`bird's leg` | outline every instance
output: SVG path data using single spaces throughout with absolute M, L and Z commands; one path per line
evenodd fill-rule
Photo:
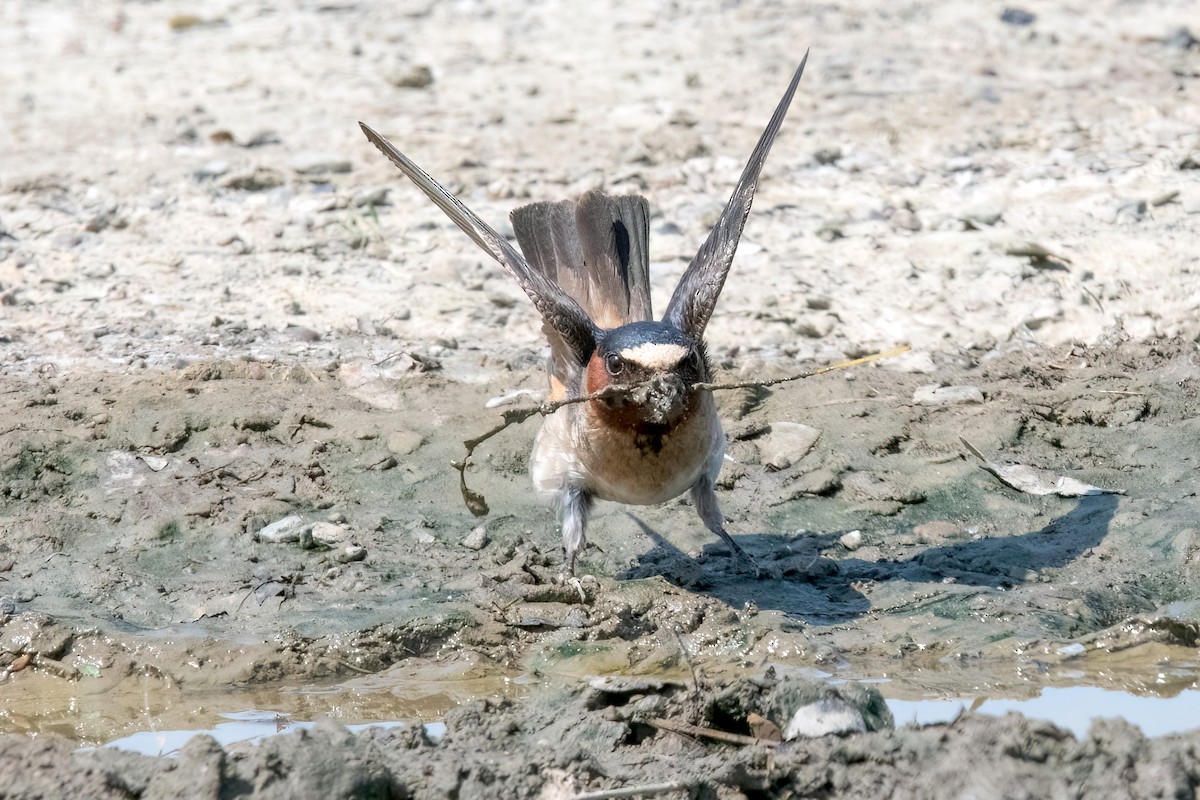
M 718 503 L 711 478 L 705 473 L 691 487 L 691 495 L 699 516 L 709 530 L 721 538 L 724 543 L 729 546 L 735 558 L 750 566 L 758 577 L 764 573 L 757 563 L 732 537 L 725 529 L 723 516 Z
M 559 498 L 559 509 L 562 520 L 562 528 L 565 557 L 563 572 L 563 577 L 573 577 L 575 573 L 576 559 L 586 544 L 586 519 L 592 503 L 592 495 L 579 487 L 570 486 L 565 488 Z

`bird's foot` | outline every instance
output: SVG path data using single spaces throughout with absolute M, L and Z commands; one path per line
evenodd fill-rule
M 578 593 L 581 603 L 585 603 L 589 600 L 585 585 L 594 591 L 599 589 L 599 582 L 597 578 L 591 575 L 586 575 L 578 577 L 565 571 L 555 577 L 555 583 L 565 586 L 569 586 L 575 589 Z
M 767 571 L 762 568 L 755 559 L 751 556 L 735 542 L 730 541 L 733 552 L 733 558 L 738 572 L 753 574 L 756 579 L 761 579 L 768 576 Z

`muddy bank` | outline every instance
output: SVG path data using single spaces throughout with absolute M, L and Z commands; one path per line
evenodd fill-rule
M 1199 735 L 1147 739 L 1135 728 L 1120 721 L 1098 722 L 1083 740 L 1048 723 L 1032 722 L 1014 714 L 999 719 L 968 714 L 950 724 L 892 730 L 879 696 L 849 685 L 838 690 L 800 681 L 778 684 L 766 678 L 707 690 L 656 682 L 543 693 L 520 702 L 475 702 L 448 714 L 446 735 L 435 743 L 417 729 L 370 731 L 354 736 L 330 721 L 308 731 L 268 738 L 260 746 L 223 748 L 206 735 L 192 739 L 175 758 L 156 758 L 109 750 L 80 753 L 64 739 L 2 737 L 0 776 L 12 800 L 65 792 L 93 798 L 319 798 L 438 798 L 455 797 L 570 798 L 605 790 L 645 788 L 644 796 L 711 798 L 782 797 L 932 798 L 989 797 L 1141 798 L 1190 797 L 1200 784 Z M 859 733 L 780 742 L 780 729 L 764 729 L 764 720 L 778 720 L 783 728 L 791 709 L 813 701 L 841 723 L 853 715 Z M 663 729 L 666 723 L 694 725 L 686 734 Z M 735 744 L 712 740 L 723 732 L 745 741 Z

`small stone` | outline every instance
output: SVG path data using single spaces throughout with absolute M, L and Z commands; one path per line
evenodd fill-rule
M 472 550 L 478 551 L 484 548 L 488 543 L 489 539 L 485 527 L 481 525 L 474 528 L 461 542 L 462 546 Z
M 822 467 L 806 473 L 795 480 L 789 487 L 790 491 L 795 495 L 830 496 L 841 488 L 842 482 L 838 474 L 827 468 Z
M 353 206 L 358 207 L 379 206 L 387 204 L 387 197 L 390 190 L 389 187 L 364 187 L 354 191 L 351 197 L 351 202 Z
M 346 516 L 340 512 L 332 512 L 327 517 L 327 522 L 337 525 L 345 524 L 347 520 Z
M 299 541 L 301 532 L 304 528 L 310 527 L 300 515 L 290 515 L 260 529 L 257 534 L 258 540 L 265 543 L 286 543 Z
M 212 180 L 222 176 L 228 172 L 230 168 L 229 162 L 224 160 L 213 160 L 206 163 L 194 173 L 194 177 L 199 181 Z
M 1017 26 L 1027 26 L 1032 24 L 1036 19 L 1036 15 L 1026 10 L 1015 7 L 1006 7 L 1000 16 L 1000 20 L 1006 24 Z
M 800 423 L 788 422 L 772 422 L 768 433 L 756 440 L 760 456 L 760 462 L 773 471 L 785 469 L 803 458 L 815 445 L 821 434 L 819 430 Z
M 341 525 L 327 522 L 317 522 L 312 527 L 312 536 L 315 542 L 327 546 L 335 546 L 345 541 L 350 537 L 350 533 L 349 529 Z
M 34 590 L 29 588 L 22 588 L 16 590 L 13 594 L 13 600 L 17 603 L 28 603 L 33 601 L 39 594 Z
M 419 544 L 428 545 L 436 543 L 436 537 L 426 528 L 420 528 L 412 532 L 413 539 Z
M 840 537 L 839 542 L 848 550 L 853 551 L 859 549 L 863 543 L 863 536 L 860 530 L 854 530 L 845 534 Z
M 1114 220 L 1117 224 L 1125 223 L 1129 223 L 1141 221 L 1147 215 L 1149 206 L 1147 200 L 1138 198 L 1126 200 L 1120 203 L 1115 211 Z
M 920 231 L 922 227 L 920 220 L 913 210 L 906 208 L 901 208 L 894 211 L 891 217 L 890 222 L 893 229 L 898 230 L 906 230 L 914 232 Z
M 828 336 L 834 329 L 839 319 L 830 313 L 802 314 L 791 326 L 799 334 L 807 338 L 819 339 Z
M 424 438 L 421 434 L 410 431 L 394 431 L 388 435 L 386 445 L 389 451 L 394 455 L 401 456 L 410 454 L 420 447 L 424 442 Z
M 349 173 L 352 169 L 352 165 L 349 160 L 332 154 L 316 152 L 306 152 L 296 154 L 289 159 L 288 164 L 296 173 L 303 175 L 317 175 Z
M 302 342 L 311 343 L 318 342 L 321 338 L 321 334 L 313 329 L 305 326 L 289 325 L 284 328 L 283 333 L 286 337 Z
M 220 182 L 221 188 L 248 191 L 262 191 L 279 187 L 284 184 L 284 177 L 279 171 L 265 167 L 258 167 L 251 170 L 234 173 L 223 178 Z
M 990 207 L 984 206 L 965 211 L 959 218 L 969 226 L 977 229 L 983 227 L 988 227 L 993 226 L 1000 222 L 1003 216 L 1003 209 L 996 207 Z
M 431 69 L 426 65 L 403 65 L 387 73 L 387 81 L 397 88 L 412 89 L 426 88 L 433 83 L 433 75 Z
M 366 548 L 355 544 L 347 544 L 336 554 L 336 560 L 340 563 L 345 564 L 365 560 L 367 553 Z
M 821 700 L 798 708 L 791 718 L 784 732 L 784 739 L 790 741 L 800 737 L 816 738 L 832 734 L 845 735 L 845 734 L 866 732 L 867 728 L 862 712 L 847 701 L 835 696 L 829 696 Z
M 16 607 L 14 598 L 3 596 L 0 599 L 0 620 L 15 613 Z

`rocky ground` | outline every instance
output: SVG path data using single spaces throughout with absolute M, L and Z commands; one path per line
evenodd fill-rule
M 624 785 L 700 796 L 1185 796 L 1199 785 L 1195 734 L 1148 740 L 1123 722 L 1099 724 L 1083 741 L 1044 723 L 968 715 L 949 725 L 895 729 L 866 713 L 872 731 L 775 745 L 749 715 L 787 725 L 781 686 L 822 692 L 868 680 L 890 698 L 1024 697 L 1049 686 L 1096 685 L 1167 697 L 1196 686 L 1200 575 L 1196 464 L 1200 383 L 1200 101 L 1200 18 L 1188 2 L 1110 2 L 1087 7 L 864 3 L 793 8 L 777 3 L 530 8 L 514 3 L 15 3 L 0 15 L 0 500 L 0 774 L 10 796 L 241 796 L 570 796 Z M 526 463 L 537 420 L 510 428 L 478 448 L 465 477 L 492 509 L 481 519 L 466 509 L 452 462 L 500 417 L 495 401 L 527 405 L 544 391 L 539 320 L 517 288 L 360 137 L 357 119 L 371 123 L 498 227 L 518 204 L 569 197 L 590 188 L 644 193 L 652 203 L 652 277 L 659 308 L 718 213 L 796 62 L 811 45 L 809 67 L 777 144 L 709 336 L 721 379 L 771 379 L 906 343 L 909 354 L 772 388 L 718 392 L 730 446 L 718 493 L 733 531 L 768 572 L 763 580 L 740 573 L 682 500 L 656 509 L 600 506 L 582 592 L 553 582 L 562 558 L 553 514 L 531 493 Z M 448 733 L 437 743 L 411 729 L 348 734 L 332 723 L 239 749 L 198 738 L 174 759 L 75 749 L 144 729 L 211 727 L 215 714 L 248 707 L 347 722 L 445 719 Z M 754 738 L 748 745 L 655 727 L 653 719 Z M 632 688 L 594 684 L 595 674 L 636 678 Z M 844 688 L 864 708 L 878 697 Z

